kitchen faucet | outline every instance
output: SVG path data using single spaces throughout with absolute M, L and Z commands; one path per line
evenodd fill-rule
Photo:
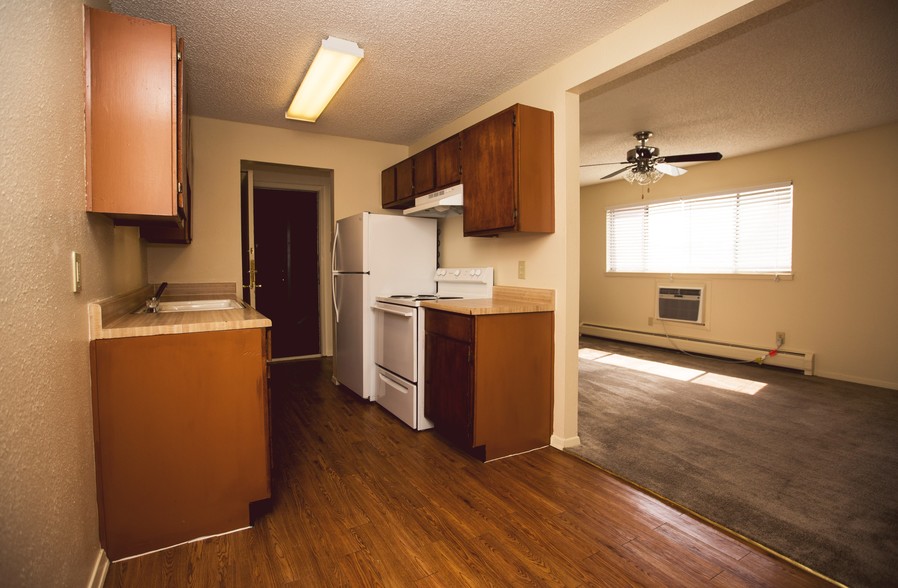
M 167 282 L 162 282 L 153 296 L 146 301 L 146 312 L 151 313 L 156 313 L 158 310 L 159 299 L 166 288 L 168 284 Z

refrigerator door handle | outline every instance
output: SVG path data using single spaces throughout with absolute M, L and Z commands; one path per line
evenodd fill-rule
M 333 238 L 331 255 L 332 261 L 332 300 L 335 316 L 335 321 L 339 324 L 339 309 L 337 305 L 336 296 L 336 252 L 337 242 L 339 238 L 339 221 L 335 225 L 334 237 Z
M 331 257 L 332 261 L 332 273 L 337 271 L 336 257 L 336 253 L 337 243 L 339 239 L 339 227 L 340 225 L 338 221 L 335 225 L 335 230 L 332 245 Z
M 332 299 L 335 316 L 335 322 L 338 323 L 340 322 L 340 314 L 336 298 L 336 292 L 337 274 L 333 273 L 332 276 Z

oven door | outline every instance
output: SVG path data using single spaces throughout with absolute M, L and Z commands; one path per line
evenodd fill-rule
M 373 307 L 375 318 L 375 324 L 374 328 L 375 342 L 374 356 L 376 364 L 411 382 L 417 382 L 418 350 L 418 308 L 378 302 Z

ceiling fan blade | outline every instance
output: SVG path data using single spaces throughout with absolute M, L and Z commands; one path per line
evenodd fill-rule
M 599 163 L 585 164 L 581 164 L 580 167 L 602 166 L 603 165 L 629 165 L 627 164 L 631 162 L 623 161 L 625 162 L 611 162 Z
M 611 178 L 626 171 L 630 167 L 625 167 L 603 177 L 599 180 L 603 180 Z
M 665 174 L 672 176 L 679 176 L 685 174 L 688 170 L 661 162 L 657 162 L 654 166 L 657 170 Z
M 706 153 L 699 153 L 679 155 L 667 156 L 663 157 L 664 161 L 668 163 L 688 162 L 701 161 L 717 161 L 722 159 L 722 154 L 717 152 L 708 152 Z

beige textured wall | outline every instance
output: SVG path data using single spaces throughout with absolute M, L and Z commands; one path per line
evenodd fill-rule
M 95 485 L 86 303 L 92 300 L 135 288 L 144 282 L 143 254 L 135 229 L 114 229 L 108 219 L 85 214 L 82 43 L 82 3 L 75 0 L 50 0 L 43 2 L 3 2 L 0 6 L 0 38 L 3 60 L 0 70 L 0 150 L 0 256 L 0 318 L 3 354 L 0 358 L 0 565 L 0 584 L 7 586 L 86 586 L 100 552 Z M 76 295 L 70 291 L 70 251 L 82 253 L 84 290 Z
M 192 180 L 195 220 L 192 244 L 188 247 L 148 245 L 147 259 L 150 282 L 217 281 L 241 282 L 240 196 L 240 161 L 244 160 L 333 170 L 335 218 L 342 218 L 360 211 L 380 209 L 380 171 L 408 155 L 408 147 L 197 117 L 191 117 L 193 159 Z
M 706 327 L 670 324 L 668 332 L 738 344 L 773 346 L 776 331 L 786 331 L 786 348 L 815 352 L 816 375 L 898 389 L 898 272 L 898 169 L 891 160 L 898 147 L 898 123 L 887 126 L 732 159 L 690 167 L 686 176 L 664 179 L 652 187 L 645 200 L 665 199 L 792 180 L 794 184 L 793 205 L 793 280 L 779 281 L 758 278 L 696 277 L 686 281 L 708 284 L 709 323 Z M 581 200 L 581 321 L 648 332 L 662 332 L 658 326 L 648 327 L 646 318 L 653 313 L 653 292 L 657 277 L 609 277 L 605 275 L 605 206 L 640 201 L 641 189 L 620 181 L 583 188 Z

